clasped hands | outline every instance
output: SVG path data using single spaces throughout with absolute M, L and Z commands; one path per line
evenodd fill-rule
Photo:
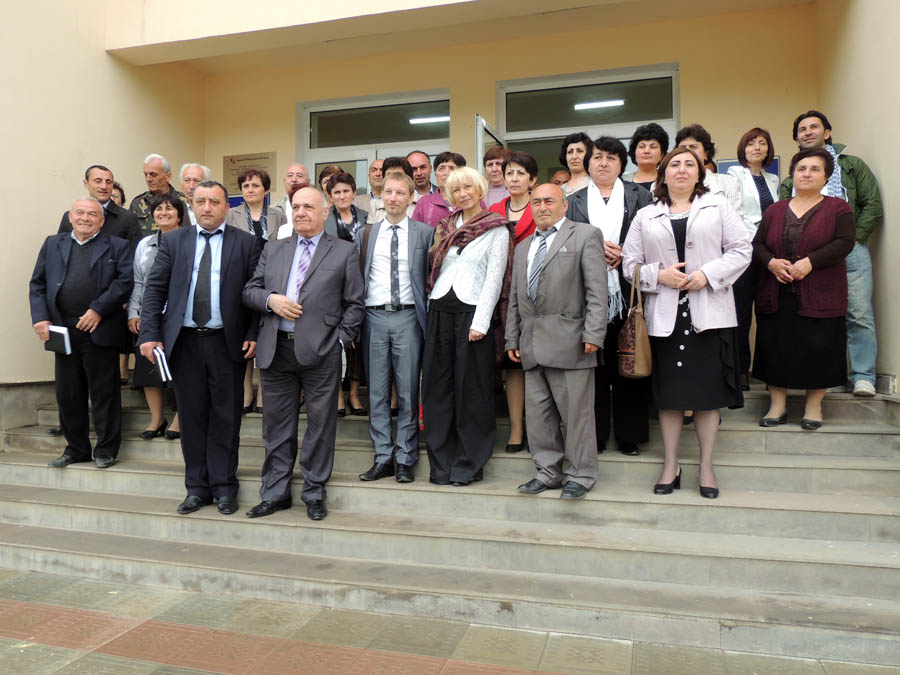
M 773 257 L 768 264 L 768 269 L 780 283 L 785 284 L 801 280 L 807 276 L 812 270 L 811 262 L 808 257 L 799 260 L 792 264 L 789 260 L 776 258 Z
M 679 262 L 659 271 L 658 276 L 659 283 L 678 290 L 694 291 L 699 290 L 706 286 L 708 282 L 706 275 L 700 270 L 696 270 L 687 275 L 682 270 L 687 263 Z

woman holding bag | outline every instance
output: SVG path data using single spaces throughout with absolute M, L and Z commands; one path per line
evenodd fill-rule
M 656 203 L 638 211 L 622 249 L 624 276 L 646 294 L 646 318 L 653 354 L 651 385 L 659 416 L 665 452 L 664 466 L 653 493 L 668 494 L 680 487 L 681 469 L 677 459 L 684 409 L 692 409 L 701 452 L 698 476 L 700 495 L 706 498 L 716 498 L 719 493 L 712 463 L 721 407 L 743 404 L 735 330 L 737 323 L 731 286 L 751 262 L 750 237 L 739 216 L 721 195 L 710 194 L 703 182 L 706 172 L 699 158 L 685 147 L 676 147 L 661 161 L 655 188 Z M 640 278 L 634 280 L 634 269 L 641 263 Z

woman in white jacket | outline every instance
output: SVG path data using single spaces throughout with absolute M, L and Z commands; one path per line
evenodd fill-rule
M 740 166 L 733 166 L 728 169 L 728 174 L 740 182 L 742 205 L 741 216 L 751 238 L 755 235 L 765 210 L 778 199 L 779 179 L 777 175 L 765 171 L 774 158 L 774 147 L 769 132 L 756 126 L 742 136 L 737 147 L 737 156 Z M 738 323 L 738 338 L 741 371 L 745 390 L 749 388 L 748 375 L 751 362 L 749 335 L 752 319 L 752 311 L 757 282 L 755 265 L 750 265 L 733 287 Z

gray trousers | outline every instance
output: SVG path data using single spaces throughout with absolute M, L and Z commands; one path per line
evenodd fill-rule
M 413 308 L 394 312 L 367 308 L 362 332 L 364 362 L 368 378 L 370 418 L 369 430 L 375 453 L 375 463 L 390 462 L 396 445 L 395 463 L 413 467 L 418 458 L 419 444 L 418 410 L 420 373 L 423 342 L 423 332 Z M 392 442 L 390 404 L 392 382 L 396 384 L 398 399 L 398 414 L 396 443 Z
M 296 360 L 293 341 L 279 336 L 273 361 L 269 368 L 259 370 L 266 397 L 263 416 L 263 438 L 266 454 L 262 469 L 262 481 L 260 496 L 263 501 L 279 501 L 291 498 L 291 482 L 298 449 L 298 423 L 300 395 L 304 394 L 307 413 L 307 424 L 300 453 L 300 466 L 304 479 L 301 497 L 303 502 L 326 499 L 325 485 L 331 476 L 334 461 L 336 428 L 335 402 L 340 384 L 341 352 L 340 345 L 336 344 L 334 352 L 314 367 L 301 367 Z
M 537 471 L 536 478 L 551 488 L 558 487 L 570 480 L 591 490 L 598 478 L 598 467 L 594 401 L 595 397 L 594 368 L 578 369 L 561 369 L 538 366 L 525 372 L 525 414 L 528 431 L 528 442 Z M 564 441 L 561 429 L 563 422 L 566 426 L 566 436 Z M 568 460 L 568 466 L 563 470 L 563 459 Z

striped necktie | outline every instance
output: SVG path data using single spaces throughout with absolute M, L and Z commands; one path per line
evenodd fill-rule
M 534 234 L 540 238 L 539 245 L 532 262 L 531 272 L 528 278 L 527 293 L 532 302 L 536 302 L 537 291 L 540 277 L 547 253 L 547 238 L 558 230 L 554 226 L 544 231 L 536 230 Z

